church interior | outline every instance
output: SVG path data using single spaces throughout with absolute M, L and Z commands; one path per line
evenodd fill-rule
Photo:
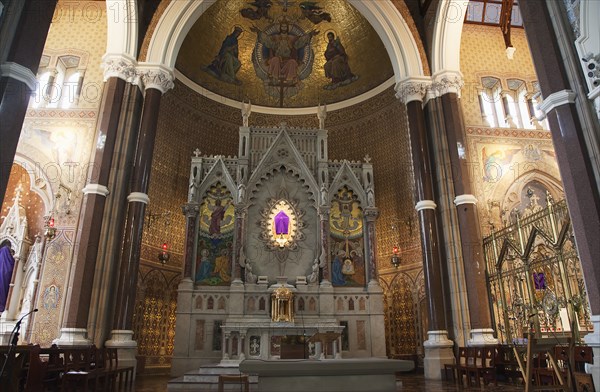
M 253 362 L 317 361 L 348 364 L 338 391 L 371 383 L 373 374 L 352 374 L 352 364 L 378 360 L 394 379 L 374 390 L 395 390 L 395 372 L 414 369 L 424 380 L 494 382 L 563 384 L 564 390 L 600 390 L 600 2 L 593 0 L 378 0 L 185 0 L 0 0 L 0 346 L 3 382 L 22 366 L 27 347 L 36 347 L 43 363 L 47 352 L 92 347 L 114 351 L 137 379 L 163 374 L 167 390 L 213 390 Z M 250 390 L 273 391 L 261 374 L 249 376 Z M 529 352 L 538 349 L 547 360 L 535 364 Z

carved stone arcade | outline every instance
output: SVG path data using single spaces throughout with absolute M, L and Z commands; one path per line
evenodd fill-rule
M 28 226 L 25 209 L 21 202 L 21 189 L 18 188 L 12 204 L 0 227 L 0 244 L 8 240 L 14 253 L 14 267 L 5 309 L 0 316 L 0 344 L 9 345 L 11 332 L 17 321 L 34 309 L 33 303 L 37 290 L 39 275 L 39 271 L 41 264 L 44 242 L 40 236 L 36 236 L 34 242 L 28 236 Z M 26 316 L 21 323 L 19 342 L 26 342 L 29 338 L 29 321 Z
M 176 330 L 172 374 L 177 375 L 206 364 L 236 365 L 243 359 L 275 359 L 284 357 L 289 344 L 302 345 L 303 357 L 322 358 L 385 357 L 384 321 L 382 291 L 377 281 L 375 266 L 375 224 L 377 209 L 374 202 L 373 168 L 367 156 L 364 162 L 328 161 L 327 130 L 291 128 L 283 124 L 275 128 L 240 127 L 238 157 L 202 156 L 197 149 L 192 159 L 188 204 L 197 207 L 197 219 L 188 219 L 188 241 L 193 242 L 192 254 L 186 254 L 186 262 L 190 267 L 179 289 Z M 308 343 L 310 337 L 318 334 L 330 336 L 333 332 L 337 337 L 333 341 Z

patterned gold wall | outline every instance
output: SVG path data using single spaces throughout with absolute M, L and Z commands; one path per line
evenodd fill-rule
M 511 29 L 512 44 L 516 49 L 513 60 L 509 60 L 505 53 L 505 44 L 499 27 L 470 24 L 465 24 L 462 32 L 460 54 L 460 62 L 465 84 L 462 94 L 462 101 L 466 125 L 475 126 L 482 124 L 476 88 L 481 87 L 481 76 L 495 76 L 503 78 L 514 78 L 527 81 L 536 79 L 535 72 L 524 30 L 516 28 Z M 502 88 L 507 89 L 506 84 Z
M 503 37 L 498 27 L 465 24 L 461 40 L 461 69 L 465 82 L 462 98 L 462 104 L 465 116 L 467 145 L 472 168 L 471 173 L 475 194 L 479 201 L 480 222 L 484 236 L 490 232 L 490 221 L 498 228 L 501 211 L 508 197 L 507 193 L 533 179 L 541 180 L 553 193 L 556 198 L 562 198 L 561 181 L 549 130 L 538 130 L 483 127 L 477 95 L 477 87 L 481 87 L 481 76 L 492 76 L 502 80 L 504 90 L 508 89 L 505 80 L 513 78 L 529 82 L 537 80 L 524 29 L 513 29 L 511 37 L 516 52 L 512 61 L 506 57 Z M 532 85 L 526 87 L 532 92 Z

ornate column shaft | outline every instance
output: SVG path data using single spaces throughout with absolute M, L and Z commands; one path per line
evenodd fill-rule
M 596 180 L 593 165 L 593 159 L 588 148 L 585 133 L 575 100 L 586 100 L 585 96 L 578 97 L 570 83 L 563 54 L 559 47 L 559 38 L 553 27 L 553 20 L 548 9 L 556 5 L 544 2 L 531 1 L 520 3 L 521 11 L 529 45 L 539 81 L 541 91 L 544 98 L 540 108 L 547 116 L 549 123 L 572 223 L 593 319 L 595 323 L 595 332 L 585 337 L 586 342 L 594 348 L 595 356 L 600 356 L 600 293 L 600 264 L 598 258 L 600 250 L 600 185 Z M 600 383 L 600 366 L 595 363 L 594 380 L 597 390 Z
M 192 281 L 194 280 L 192 267 L 195 259 L 196 254 L 195 249 L 197 230 L 196 230 L 200 208 L 199 203 L 190 202 L 183 206 L 182 210 L 186 218 L 185 251 L 185 255 L 183 277 L 184 279 Z
M 486 285 L 485 262 L 483 258 L 482 238 L 476 200 L 472 189 L 467 144 L 464 137 L 465 128 L 459 92 L 462 85 L 462 80 L 457 76 L 452 79 L 445 78 L 441 80 L 440 85 L 452 84 L 456 87 L 435 100 L 439 102 L 443 110 L 444 127 L 448 146 L 448 153 L 452 169 L 453 186 L 455 197 L 454 203 L 456 207 L 460 239 L 466 283 L 469 288 L 467 295 L 471 328 L 471 338 L 468 345 L 492 345 L 497 344 L 497 340 L 493 336 L 492 324 L 488 293 Z M 438 93 L 448 89 L 438 88 Z M 431 100 L 428 104 L 428 111 L 432 104 Z
M 320 262 L 319 264 L 322 269 L 322 276 L 321 283 L 326 284 L 330 284 L 330 270 L 328 253 L 329 251 L 329 242 L 330 228 L 329 215 L 330 211 L 328 206 L 324 207 L 320 207 L 319 210 L 320 227 L 321 237 L 321 247 Z
M 406 104 L 415 182 L 415 192 L 416 208 L 419 218 L 420 236 L 423 255 L 425 286 L 428 300 L 429 322 L 428 340 L 424 342 L 426 352 L 424 361 L 426 378 L 441 379 L 441 370 L 446 363 L 451 363 L 455 360 L 452 351 L 453 342 L 448 339 L 443 293 L 444 281 L 440 243 L 436 211 L 436 207 L 433 183 L 434 179 L 422 102 L 429 85 L 429 81 L 415 80 L 408 80 L 397 87 L 398 97 Z
M 247 210 L 247 206 L 238 204 L 235 209 L 235 234 L 234 252 L 232 274 L 232 281 L 236 283 L 242 283 L 242 279 L 241 268 L 242 264 L 245 265 L 245 257 L 243 247 L 245 235 L 245 225 Z
M 3 11 L 8 16 L 9 12 L 14 17 L 18 7 L 22 7 L 19 18 L 14 20 L 4 17 L 2 22 L 3 28 L 10 23 L 15 23 L 14 30 L 14 37 L 11 42 L 4 42 L 7 38 L 3 36 L 3 46 L 9 47 L 6 61 L 0 65 L 0 201 L 0 205 L 2 204 L 17 146 L 32 91 L 34 90 L 37 82 L 36 75 L 41 57 L 55 9 L 58 0 L 14 2 Z
M 79 219 L 80 225 L 75 242 L 74 257 L 75 263 L 71 271 L 69 282 L 70 289 L 67 293 L 65 311 L 65 316 L 61 330 L 61 336 L 54 342 L 59 345 L 88 345 L 92 343 L 86 335 L 93 286 L 88 282 L 93 282 L 95 272 L 106 199 L 109 193 L 108 184 L 117 134 L 126 83 L 123 79 L 112 77 L 106 81 L 103 93 L 103 98 L 100 109 L 100 118 L 97 124 L 95 139 L 98 141 L 95 152 L 89 166 L 87 184 L 83 190 L 84 196 Z
M 375 224 L 379 213 L 377 208 L 366 207 L 364 214 L 366 219 L 366 225 L 368 260 L 368 274 L 367 278 L 369 282 L 373 282 L 378 283 L 378 278 L 376 262 L 376 256 L 377 252 L 376 243 Z
M 132 179 L 131 192 L 128 197 L 129 205 L 127 216 L 124 228 L 124 243 L 120 261 L 120 266 L 115 308 L 115 316 L 113 324 L 113 337 L 109 342 L 113 345 L 124 340 L 117 336 L 124 334 L 128 335 L 132 329 L 141 245 L 146 205 L 149 201 L 147 194 L 149 186 L 150 174 L 160 106 L 161 95 L 173 87 L 172 74 L 164 68 L 148 68 L 140 67 L 141 79 L 145 87 L 145 94 Z M 129 345 L 132 341 L 127 340 Z

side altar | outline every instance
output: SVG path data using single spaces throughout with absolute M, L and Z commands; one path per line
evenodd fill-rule
M 172 374 L 177 377 L 206 365 L 237 366 L 244 360 L 280 360 L 291 358 L 335 359 L 385 357 L 383 296 L 376 275 L 375 222 L 378 215 L 374 194 L 373 169 L 368 156 L 361 162 L 328 160 L 327 130 L 294 128 L 283 125 L 271 128 L 241 126 L 239 133 L 239 152 L 237 157 L 204 156 L 197 150 L 192 158 L 188 202 L 183 208 L 187 221 L 184 278 L 179 287 Z

